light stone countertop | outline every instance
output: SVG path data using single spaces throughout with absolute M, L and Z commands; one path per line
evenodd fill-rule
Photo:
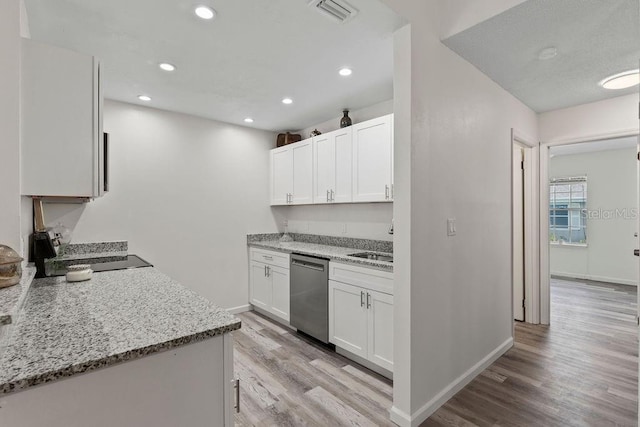
M 95 273 L 89 282 L 67 283 L 64 277 L 36 279 L 33 283 L 11 334 L 3 345 L 4 349 L 0 357 L 0 395 L 133 359 L 229 332 L 240 328 L 240 320 L 152 267 Z
M 350 254 L 364 252 L 368 252 L 367 250 L 345 247 L 295 241 L 291 242 L 281 242 L 278 240 L 266 240 L 262 241 L 254 241 L 248 242 L 249 246 L 279 251 L 289 253 L 297 253 L 305 255 L 314 256 L 330 259 L 331 261 L 357 265 L 374 268 L 386 271 L 393 272 L 393 263 L 389 262 L 359 258 L 348 256 Z M 383 253 L 389 255 L 393 255 L 390 253 Z
M 36 267 L 29 265 L 23 268 L 21 280 L 19 284 L 12 286 L 0 289 L 0 326 L 11 324 L 21 307 L 30 287 L 36 272 Z

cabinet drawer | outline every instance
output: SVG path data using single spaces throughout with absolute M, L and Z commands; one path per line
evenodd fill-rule
M 335 262 L 330 262 L 329 267 L 329 279 L 335 281 L 362 287 L 387 294 L 393 295 L 393 273 L 372 268 L 362 267 L 354 265 Z
M 286 253 L 254 248 L 250 248 L 250 257 L 251 261 L 256 261 L 275 266 L 277 266 L 288 269 L 290 268 L 290 255 Z

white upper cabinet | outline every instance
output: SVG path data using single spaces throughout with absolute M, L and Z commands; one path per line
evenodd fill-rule
M 362 202 L 393 202 L 393 113 L 382 117 L 330 132 L 299 142 L 271 150 L 271 170 L 270 181 L 271 205 L 319 204 Z
M 306 140 L 271 150 L 270 154 L 271 158 L 271 205 L 312 204 L 313 167 L 312 169 L 313 154 L 312 139 Z
M 352 131 L 350 127 L 323 134 L 313 138 L 313 203 L 343 203 L 352 201 Z
M 285 146 L 270 151 L 271 173 L 271 181 L 270 185 L 271 191 L 271 205 L 284 205 L 289 204 L 290 196 L 293 191 L 293 154 L 289 146 Z
M 94 57 L 32 41 L 28 39 L 22 39 L 21 124 L 21 191 L 23 195 L 93 198 L 104 194 L 106 184 L 105 177 L 106 154 L 102 129 L 102 91 L 100 79 L 100 62 Z
M 291 145 L 293 160 L 293 190 L 291 198 L 291 204 L 311 204 L 313 201 L 312 193 L 313 185 L 313 153 L 312 140 L 308 139 Z
M 353 162 L 353 202 L 393 201 L 393 115 L 388 115 L 379 118 L 356 124 L 352 126 Z

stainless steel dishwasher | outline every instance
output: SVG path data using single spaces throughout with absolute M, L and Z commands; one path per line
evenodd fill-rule
M 328 272 L 329 260 L 305 255 L 291 254 L 290 283 L 290 324 L 298 330 L 328 344 Z

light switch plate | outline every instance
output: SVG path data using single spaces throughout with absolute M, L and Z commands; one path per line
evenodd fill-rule
M 456 234 L 456 219 L 454 218 L 451 218 L 447 219 L 447 235 L 450 236 L 455 236 Z

